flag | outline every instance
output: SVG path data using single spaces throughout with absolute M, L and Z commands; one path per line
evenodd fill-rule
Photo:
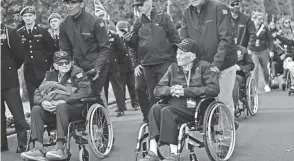
M 116 33 L 116 29 L 115 25 L 106 11 L 104 7 L 99 0 L 94 0 L 94 5 L 95 15 L 98 17 L 102 18 L 104 20 L 109 22 L 110 24 L 109 29 L 115 33 Z

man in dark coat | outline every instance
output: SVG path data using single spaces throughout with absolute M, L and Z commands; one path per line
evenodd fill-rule
M 48 31 L 53 39 L 54 41 L 54 52 L 58 51 L 59 49 L 60 51 L 59 46 L 59 27 L 61 22 L 61 18 L 63 18 L 57 13 L 53 13 L 49 16 L 48 20 L 50 27 L 48 30 Z
M 8 150 L 8 146 L 6 132 L 5 101 L 15 121 L 15 127 L 17 135 L 18 145 L 17 149 L 17 153 L 25 151 L 25 147 L 27 139 L 27 134 L 26 132 L 27 128 L 27 124 L 24 116 L 24 112 L 22 102 L 20 95 L 19 81 L 18 76 L 18 70 L 21 66 L 24 61 L 24 49 L 21 40 L 20 36 L 17 34 L 16 30 L 12 30 L 6 27 L 1 22 L 1 151 L 5 151 Z
M 22 9 L 20 13 L 26 25 L 17 30 L 17 31 L 20 36 L 25 49 L 24 76 L 28 93 L 31 109 L 34 105 L 33 100 L 35 90 L 39 87 L 44 78 L 45 74 L 50 68 L 52 64 L 52 58 L 54 47 L 54 43 L 47 29 L 42 26 L 35 23 L 36 13 L 35 9 L 31 6 L 28 6 Z

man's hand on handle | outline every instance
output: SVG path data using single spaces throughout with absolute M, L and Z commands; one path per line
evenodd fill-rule
M 89 78 L 93 78 L 90 80 L 94 81 L 99 78 L 99 76 L 100 70 L 95 68 L 91 69 L 91 70 L 86 72 L 86 74 Z

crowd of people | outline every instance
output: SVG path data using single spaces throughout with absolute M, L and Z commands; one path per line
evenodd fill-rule
M 201 96 L 216 97 L 227 106 L 233 119 L 235 107 L 239 105 L 238 86 L 245 81 L 247 76 L 252 74 L 257 83 L 259 75 L 259 65 L 262 70 L 265 82 L 264 90 L 269 93 L 272 89 L 273 81 L 279 74 L 285 77 L 288 71 L 291 76 L 291 85 L 290 90 L 294 90 L 293 70 L 294 46 L 294 32 L 292 28 L 294 21 L 287 19 L 278 20 L 273 16 L 265 23 L 261 12 L 255 11 L 249 16 L 241 12 L 242 0 L 231 0 L 226 4 L 213 0 L 189 0 L 189 6 L 184 10 L 181 25 L 176 25 L 169 14 L 157 11 L 153 6 L 152 0 L 134 0 L 133 6 L 136 17 L 132 26 L 123 20 L 116 23 L 116 31 L 110 30 L 110 22 L 97 17 L 86 12 L 83 0 L 64 0 L 67 6 L 68 16 L 63 18 L 57 13 L 52 13 L 48 19 L 49 29 L 36 23 L 36 10 L 31 6 L 24 7 L 20 13 L 25 25 L 17 29 L 12 29 L 1 23 L 1 124 L 1 151 L 8 150 L 5 125 L 5 101 L 15 120 L 15 124 L 18 142 L 17 153 L 21 153 L 22 157 L 32 160 L 37 160 L 45 157 L 50 160 L 63 159 L 67 157 L 64 151 L 64 142 L 69 122 L 83 118 L 83 104 L 74 100 L 90 96 L 98 98 L 99 103 L 106 106 L 101 98 L 103 87 L 107 99 L 108 95 L 109 82 L 111 83 L 117 103 L 117 117 L 123 116 L 126 109 L 126 85 L 131 98 L 131 104 L 134 110 L 140 108 L 143 115 L 143 122 L 149 123 L 150 139 L 150 151 L 141 161 L 158 161 L 157 144 L 162 142 L 170 145 L 172 155 L 165 160 L 172 161 L 177 160 L 177 125 L 194 119 L 195 107 Z M 23 107 L 19 92 L 18 74 L 17 70 L 24 64 L 24 75 L 31 108 L 31 126 L 32 138 L 35 142 L 35 148 L 25 153 L 25 146 L 27 141 L 26 130 L 28 129 L 23 112 Z M 57 130 L 57 145 L 53 150 L 46 152 L 43 147 L 43 134 L 44 124 L 56 124 Z M 165 100 L 165 104 L 156 104 L 161 99 Z M 236 120 L 234 127 L 238 130 L 239 124 Z M 223 150 L 228 145 L 221 145 Z

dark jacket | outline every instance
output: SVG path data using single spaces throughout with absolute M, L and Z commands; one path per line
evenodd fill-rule
M 22 44 L 20 36 L 17 34 L 16 30 L 7 28 L 2 23 L 1 25 L 1 90 L 6 89 L 14 87 L 19 87 L 18 71 L 17 71 L 21 66 L 24 61 L 24 52 L 25 54 L 24 48 Z
M 84 70 L 87 71 L 97 67 L 100 71 L 103 65 L 109 63 L 110 46 L 108 42 L 109 39 L 106 27 L 104 21 L 96 16 L 90 14 L 84 10 L 77 17 L 71 16 L 67 16 L 60 26 L 59 43 L 60 49 L 66 51 L 73 56 L 76 64 Z
M 166 73 L 161 79 L 157 85 L 154 90 L 154 96 L 163 98 L 170 97 L 170 101 L 175 102 L 180 102 L 185 103 L 187 98 L 194 98 L 198 100 L 200 96 L 216 97 L 219 93 L 220 89 L 219 86 L 218 73 L 211 64 L 205 61 L 201 60 L 200 61 L 196 59 L 191 70 L 191 78 L 190 83 L 188 88 L 187 83 L 183 69 L 175 63 L 171 64 L 168 69 Z M 180 85 L 184 86 L 184 96 L 179 98 L 171 97 L 170 90 L 171 86 Z
M 49 32 L 51 37 L 53 38 L 54 42 L 54 52 L 59 51 L 60 50 L 59 45 L 59 34 L 57 35 L 53 33 L 52 29 L 48 29 L 48 33 Z
M 237 19 L 232 18 L 233 30 L 233 35 L 235 40 L 236 37 L 237 41 L 236 45 L 240 45 L 247 48 L 252 51 L 255 45 L 256 39 L 256 30 L 253 22 L 250 18 L 250 17 L 242 13 L 241 12 L 237 18 Z
M 182 20 L 183 24 L 181 32 L 181 36 L 184 38 L 190 38 L 198 42 L 202 46 L 204 51 L 200 58 L 202 60 L 208 61 L 221 70 L 226 69 L 236 64 L 237 60 L 236 46 L 232 34 L 232 29 L 230 9 L 226 6 L 220 2 L 215 0 L 206 0 L 200 10 L 200 13 L 191 5 L 184 10 Z
M 169 15 L 165 13 L 157 13 L 154 8 L 151 12 L 151 20 L 144 15 L 143 15 L 136 19 L 133 25 L 131 30 L 132 36 L 128 44 L 131 48 L 135 48 L 137 51 L 139 58 L 137 58 L 141 61 L 140 65 L 152 65 L 159 64 L 167 62 L 171 62 L 175 60 L 175 51 L 172 50 L 172 43 L 178 43 L 180 39 L 179 34 L 176 28 Z
M 43 80 L 45 73 L 49 70 L 53 60 L 54 44 L 53 40 L 49 33 L 47 29 L 42 26 L 36 24 L 33 28 L 32 33 L 33 34 L 29 34 L 25 26 L 17 30 L 18 33 L 21 37 L 21 39 L 25 49 L 25 53 L 24 74 L 27 80 L 33 80 L 37 79 L 39 80 Z
M 124 46 L 124 48 L 125 46 L 127 50 L 127 54 L 126 52 L 124 57 L 121 58 L 123 59 L 118 60 L 119 70 L 120 73 L 125 73 L 132 72 L 134 71 L 134 67 L 135 67 L 133 63 L 132 62 L 131 56 L 131 52 L 136 52 L 136 51 L 128 47 L 126 41 L 122 38 L 121 38 L 123 42 Z
M 257 36 L 256 41 L 259 41 L 259 46 L 256 46 L 256 43 L 253 49 L 253 51 L 257 52 L 262 51 L 268 49 L 271 51 L 274 51 L 273 40 L 272 34 L 268 27 L 266 26 L 264 26 L 264 27 L 261 31 L 259 35 Z M 260 25 L 259 29 L 256 30 L 257 33 L 258 31 L 261 27 Z
M 294 47 L 294 40 L 286 38 L 287 37 L 283 37 L 279 35 L 277 35 L 276 38 L 278 39 L 283 43 L 289 46 L 290 47 Z M 294 52 L 290 52 L 292 53 L 287 53 L 286 57 L 290 57 L 294 58 Z
M 238 46 L 238 50 L 237 52 L 238 56 L 238 60 L 237 64 L 241 69 L 241 71 L 237 71 L 237 74 L 240 75 L 244 76 L 247 73 L 251 71 L 253 71 L 253 70 L 255 66 L 253 61 L 251 55 L 248 54 L 248 50 L 244 47 L 240 46 Z
M 91 91 L 90 81 L 82 69 L 74 65 L 73 65 L 70 71 L 63 76 L 63 78 L 59 83 L 65 86 L 68 86 L 77 88 L 77 90 L 68 97 L 65 101 L 72 100 L 76 100 L 81 98 L 88 97 L 91 93 L 92 89 Z M 59 72 L 57 70 L 53 70 L 46 73 L 46 76 L 42 84 L 48 81 L 53 81 L 58 82 L 58 76 Z M 34 103 L 37 105 L 41 105 L 41 104 L 45 99 L 41 94 L 42 91 L 41 90 L 40 92 L 38 88 L 35 92 L 34 99 Z
M 111 49 L 111 52 L 109 56 L 109 70 L 108 72 L 112 73 L 121 71 L 120 70 L 119 67 L 119 62 L 123 60 L 126 56 L 126 54 L 128 54 L 127 48 L 125 47 L 123 42 L 119 35 L 109 32 L 108 37 L 109 35 L 109 41 Z

